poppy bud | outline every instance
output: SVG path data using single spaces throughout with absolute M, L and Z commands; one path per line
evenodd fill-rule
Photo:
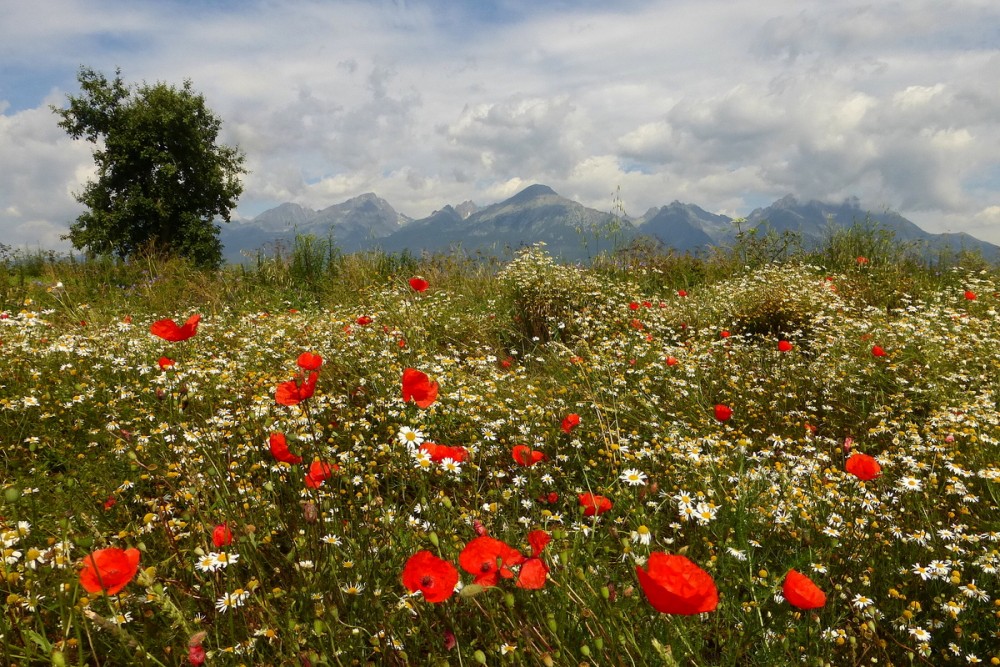
M 227 523 L 222 523 L 214 527 L 212 534 L 213 545 L 217 548 L 230 545 L 233 541 L 233 535 Z
M 199 644 L 189 646 L 188 660 L 189 664 L 195 667 L 199 667 L 205 663 L 206 657 L 206 650 Z

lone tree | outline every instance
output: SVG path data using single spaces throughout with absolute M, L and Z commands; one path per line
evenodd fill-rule
M 223 257 L 216 216 L 230 222 L 230 213 L 243 189 L 239 175 L 247 173 L 243 166 L 244 156 L 237 148 L 216 144 L 221 122 L 205 105 L 204 97 L 193 92 L 188 79 L 180 89 L 160 83 L 129 88 L 122 80 L 118 69 L 113 81 L 89 68 L 82 66 L 77 76 L 83 94 L 69 97 L 68 109 L 51 108 L 61 119 L 59 125 L 75 139 L 83 138 L 95 144 L 96 180 L 88 182 L 76 199 L 88 208 L 71 227 L 67 237 L 75 248 L 94 254 L 114 254 L 124 259 L 140 251 L 161 252 L 183 256 L 204 267 L 219 267 Z

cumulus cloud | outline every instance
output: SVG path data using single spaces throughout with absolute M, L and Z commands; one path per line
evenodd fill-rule
M 618 187 L 630 214 L 679 199 L 733 215 L 790 192 L 802 198 L 834 199 L 857 195 L 866 206 L 893 208 L 930 228 L 964 229 L 1000 243 L 995 205 L 1000 198 L 999 92 L 993 83 L 1000 61 L 1000 39 L 988 27 L 1000 23 L 1000 6 L 967 0 L 942 8 L 931 0 L 891 3 L 764 0 L 734 4 L 725 0 L 631 0 L 621 3 L 444 2 L 437 0 L 377 3 L 344 0 L 280 5 L 260 0 L 236 4 L 145 3 L 55 0 L 43 11 L 21 2 L 0 27 L 0 54 L 8 64 L 0 77 L 0 154 L 19 170 L 0 174 L 3 238 L 41 244 L 80 212 L 70 193 L 86 181 L 91 164 L 88 146 L 63 137 L 47 107 L 75 88 L 76 67 L 84 63 L 111 74 L 119 64 L 127 81 L 191 81 L 224 122 L 222 139 L 245 150 L 249 170 L 238 213 L 247 217 L 286 200 L 320 208 L 370 190 L 414 218 L 467 199 L 490 204 L 538 181 L 595 208 L 608 209 Z
M 0 239 L 10 246 L 66 250 L 70 246 L 58 237 L 68 232 L 68 226 L 82 210 L 73 196 L 93 174 L 93 168 L 87 164 L 90 154 L 89 147 L 82 142 L 71 142 L 56 124 L 56 119 L 46 105 L 8 115 L 0 115 L 0 150 L 5 166 L 0 179 L 0 201 L 6 204 L 0 211 Z M 56 102 L 58 98 L 47 98 L 48 102 Z

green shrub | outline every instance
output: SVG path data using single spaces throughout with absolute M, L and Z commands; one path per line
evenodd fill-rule
M 572 321 L 574 313 L 602 298 L 600 286 L 593 277 L 581 268 L 558 264 L 539 244 L 522 250 L 500 274 L 500 279 L 508 289 L 516 337 L 523 346 L 548 342 L 552 340 L 566 340 L 572 332 Z

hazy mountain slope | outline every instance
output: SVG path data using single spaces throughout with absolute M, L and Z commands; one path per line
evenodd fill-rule
M 458 249 L 504 256 L 522 246 L 544 242 L 551 254 L 567 261 L 582 260 L 625 245 L 638 236 L 648 236 L 677 251 L 700 253 L 711 247 L 733 244 L 738 230 L 732 218 L 677 201 L 662 207 L 654 207 L 638 219 L 615 219 L 610 213 L 591 209 L 559 195 L 546 185 L 535 184 L 496 204 L 480 208 L 469 200 L 456 207 L 447 205 L 425 218 L 413 220 L 395 211 L 389 203 L 370 192 L 318 211 L 288 202 L 264 212 L 252 220 L 221 226 L 226 261 L 241 262 L 248 252 L 276 242 L 290 248 L 297 233 L 332 239 L 344 253 L 377 247 L 388 252 L 437 252 Z M 837 204 L 814 201 L 801 202 L 789 195 L 750 213 L 741 227 L 745 230 L 764 225 L 777 232 L 790 231 L 798 235 L 805 249 L 823 244 L 833 228 L 874 221 L 882 228 L 892 231 L 898 241 L 923 245 L 932 253 L 944 248 L 978 250 L 989 260 L 1000 261 L 1000 248 L 965 234 L 931 234 L 893 211 L 868 213 L 855 198 Z

